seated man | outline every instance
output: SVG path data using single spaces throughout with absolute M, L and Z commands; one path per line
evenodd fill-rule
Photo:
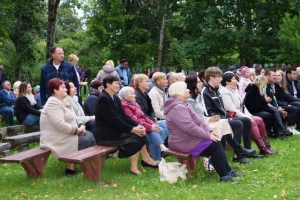
M 225 111 L 224 105 L 219 90 L 219 86 L 222 80 L 222 72 L 219 68 L 215 67 L 208 67 L 204 75 L 207 85 L 202 89 L 201 94 L 203 97 L 205 112 L 206 115 L 209 116 L 219 115 L 220 119 L 228 119 L 228 122 L 232 129 L 234 137 L 239 144 L 241 144 L 242 136 L 244 141 L 244 147 L 246 150 L 245 157 L 261 157 L 261 155 L 255 154 L 255 150 L 251 150 L 251 120 L 246 117 L 238 117 L 232 118 L 227 111 Z M 235 151 L 237 157 L 232 160 L 236 162 L 246 163 L 249 161 Z M 225 142 L 225 136 L 222 139 L 223 145 Z M 230 142 L 227 137 L 227 142 L 232 146 Z
M 16 101 L 16 97 L 14 93 L 11 90 L 11 85 L 10 81 L 7 80 L 2 83 L 3 90 L 2 88 L 0 91 L 0 114 L 8 119 L 9 125 L 10 126 L 14 126 L 14 105 Z

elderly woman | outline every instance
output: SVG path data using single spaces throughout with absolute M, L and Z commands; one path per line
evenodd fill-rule
M 165 116 L 163 111 L 164 107 L 164 102 L 167 100 L 168 96 L 166 89 L 168 85 L 167 75 L 161 72 L 155 72 L 153 76 L 154 87 L 152 88 L 148 94 L 151 100 L 151 102 L 154 112 L 155 116 L 158 120 L 165 119 Z
M 198 113 L 191 108 L 185 101 L 190 97 L 189 91 L 185 82 L 176 82 L 171 85 L 169 89 L 169 95 L 171 96 L 165 103 L 165 107 L 164 112 L 166 115 L 167 125 L 169 129 L 170 133 L 169 140 L 169 146 L 174 150 L 190 154 L 194 157 L 201 156 L 211 156 L 211 160 L 214 167 L 216 171 L 220 177 L 220 181 L 231 181 L 235 180 L 231 177 L 237 177 L 241 175 L 233 170 L 230 167 L 222 146 L 219 140 L 218 134 L 210 130 Z
M 19 96 L 16 101 L 15 106 L 15 114 L 19 124 L 28 125 L 35 125 L 40 126 L 40 119 L 41 111 L 42 107 L 38 105 L 34 98 L 34 96 L 32 93 L 32 88 L 30 83 L 28 82 L 22 82 L 19 87 Z
M 114 62 L 112 60 L 108 60 L 103 67 L 98 73 L 95 80 L 97 80 L 103 82 L 103 79 L 108 76 L 114 76 L 118 78 L 120 80 L 118 73 L 116 72 L 114 66 Z
M 125 158 L 130 157 L 131 161 L 131 173 L 136 175 L 141 174 L 137 166 L 139 152 L 140 150 L 143 158 L 141 162 L 142 166 L 147 167 L 158 168 L 158 164 L 150 157 L 148 153 L 145 145 L 146 141 L 145 135 L 147 134 L 145 128 L 134 121 L 124 113 L 119 97 L 116 96 L 116 94 L 119 90 L 120 86 L 118 77 L 113 76 L 109 76 L 103 79 L 103 83 L 104 89 L 99 96 L 95 109 L 96 111 L 95 115 L 96 119 L 95 124 L 96 128 L 95 137 L 98 144 L 102 145 L 115 146 L 119 146 L 119 158 Z
M 78 124 L 77 122 L 76 115 L 72 108 L 72 106 L 69 102 L 64 100 L 67 96 L 67 90 L 65 85 L 63 81 L 57 78 L 54 78 L 49 81 L 48 86 L 49 92 L 51 96 L 47 101 L 41 113 L 40 123 L 41 129 L 40 146 L 43 148 L 50 149 L 53 154 L 57 157 L 80 150 L 96 145 L 95 139 L 92 133 L 85 130 L 84 124 Z M 65 171 L 65 175 L 76 175 L 77 171 L 74 163 L 69 163 Z
M 267 79 L 264 75 L 260 75 L 258 76 L 257 76 L 253 84 L 249 84 L 246 88 L 245 91 L 246 93 L 244 101 L 245 105 L 247 109 L 252 115 L 262 117 L 260 118 L 271 120 L 274 118 L 276 123 L 278 127 L 278 132 L 282 135 L 291 135 L 290 131 L 285 127 L 282 120 L 280 111 L 275 107 L 269 107 L 267 101 L 269 101 L 270 97 L 264 97 L 263 89 L 266 87 L 267 83 Z M 267 117 L 271 114 L 271 118 Z
M 246 117 L 250 118 L 252 123 L 251 136 L 252 139 L 256 144 L 260 150 L 260 154 L 264 155 L 277 153 L 271 148 L 269 141 L 268 140 L 267 134 L 264 123 L 262 118 L 257 116 L 252 116 L 251 114 L 247 114 L 243 112 L 243 101 L 241 96 L 237 88 L 237 81 L 234 76 L 234 74 L 230 72 L 226 72 L 225 74 L 224 72 L 222 79 L 223 79 L 221 83 L 223 87 L 220 90 L 221 96 L 222 94 L 222 99 L 224 104 L 224 108 L 228 111 L 233 112 L 235 113 L 235 117 Z
M 160 135 L 160 129 L 159 125 L 155 123 L 150 119 L 149 119 L 147 115 L 143 113 L 139 104 L 135 102 L 135 95 L 133 87 L 125 86 L 119 91 L 119 95 L 121 99 L 121 103 L 125 112 L 126 115 L 130 117 L 137 123 L 144 127 L 146 130 L 146 137 L 148 141 L 148 147 L 149 147 L 152 159 L 158 161 L 161 159 L 161 152 L 167 150 L 167 149 L 163 143 L 164 143 Z
M 144 114 L 146 114 L 150 119 L 158 124 L 160 128 L 160 132 L 159 132 L 163 141 L 165 141 L 169 134 L 168 128 L 167 128 L 166 124 L 166 120 L 155 120 L 153 108 L 151 102 L 151 100 L 147 94 L 148 93 L 146 93 L 149 87 L 149 79 L 147 75 L 143 74 L 137 74 L 134 78 L 134 84 L 136 89 L 135 92 L 136 98 L 136 102 L 138 103 L 142 110 Z
M 84 101 L 83 108 L 85 115 L 90 116 L 96 115 L 95 114 L 95 109 L 96 103 L 100 94 L 102 93 L 104 87 L 102 82 L 97 80 L 94 80 L 91 84 L 90 89 L 90 93 L 86 100 Z

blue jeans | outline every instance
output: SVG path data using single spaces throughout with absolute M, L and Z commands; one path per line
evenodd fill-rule
M 154 160 L 159 160 L 161 157 L 161 150 L 159 146 L 161 144 L 163 144 L 163 141 L 161 136 L 160 133 L 152 131 L 151 132 L 146 134 L 147 142 L 148 140 L 147 144 L 149 148 L 151 154 L 151 158 Z
M 159 126 L 160 128 L 160 134 L 163 141 L 167 140 L 166 139 L 169 135 L 169 131 L 166 124 L 166 120 L 160 120 L 156 122 Z
M 14 118 L 13 120 L 14 116 L 14 110 L 13 108 L 8 106 L 4 106 L 1 110 L 0 113 L 1 115 L 6 117 L 8 119 L 9 125 L 10 126 L 14 126 Z
M 35 115 L 31 114 L 30 113 L 22 123 L 22 125 L 36 125 L 38 126 L 38 130 L 40 130 L 40 116 Z

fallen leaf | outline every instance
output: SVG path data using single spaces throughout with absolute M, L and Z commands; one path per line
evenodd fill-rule
M 138 200 L 142 200 L 142 199 L 139 195 L 137 198 Z
M 117 188 L 117 184 L 115 182 L 114 184 L 113 182 L 112 187 Z
M 252 171 L 254 172 L 258 172 L 258 170 L 256 169 L 254 170 Z
M 143 168 L 142 171 L 143 172 L 145 173 L 146 171 L 147 170 Z
M 282 174 L 277 175 L 280 177 L 281 177 L 284 175 Z
M 236 194 L 233 196 L 237 198 L 239 196 Z
M 92 192 L 94 190 L 92 189 L 87 189 L 88 192 Z
M 276 195 L 274 195 L 273 198 L 275 199 L 279 196 Z
M 135 192 L 135 186 L 132 186 L 131 190 L 134 192 Z
M 282 189 L 281 193 L 281 197 L 285 196 L 286 192 L 285 189 Z
M 192 189 L 196 189 L 197 187 L 197 185 L 193 185 L 192 188 Z
M 21 196 L 26 196 L 26 193 L 22 192 L 21 191 Z

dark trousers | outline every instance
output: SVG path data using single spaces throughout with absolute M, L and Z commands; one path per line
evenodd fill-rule
M 279 129 L 283 129 L 285 128 L 284 124 L 286 121 L 287 120 L 281 117 L 281 113 L 277 110 L 279 109 L 275 107 L 270 107 L 268 106 L 265 110 L 265 111 L 271 113 L 274 118 L 277 124 Z
M 274 119 L 273 115 L 270 113 L 266 111 L 262 111 L 258 113 L 255 113 L 252 115 L 257 116 L 258 116 L 262 118 L 264 122 L 265 126 L 265 128 L 268 134 L 271 134 L 271 130 L 273 127 L 273 131 L 276 136 L 278 133 L 278 129 L 277 131 L 278 127 L 276 121 Z
M 287 118 L 287 126 L 294 126 L 292 125 L 296 124 L 297 118 L 299 112 L 299 108 L 298 108 L 295 106 L 281 106 L 288 114 L 286 118 Z
M 239 144 L 240 144 L 243 136 L 244 148 L 249 149 L 251 149 L 251 130 L 252 124 L 250 119 L 246 117 L 237 117 L 230 120 L 228 122 L 232 129 L 234 137 Z
M 300 102 L 292 102 L 289 104 L 297 108 L 297 114 L 296 119 L 297 129 L 299 129 L 300 127 Z
M 213 165 L 216 171 L 220 177 L 222 177 L 228 175 L 228 171 L 229 172 L 232 170 L 229 164 L 223 148 L 220 142 L 212 142 L 211 145 L 201 152 L 200 156 L 211 156 L 212 165 Z

